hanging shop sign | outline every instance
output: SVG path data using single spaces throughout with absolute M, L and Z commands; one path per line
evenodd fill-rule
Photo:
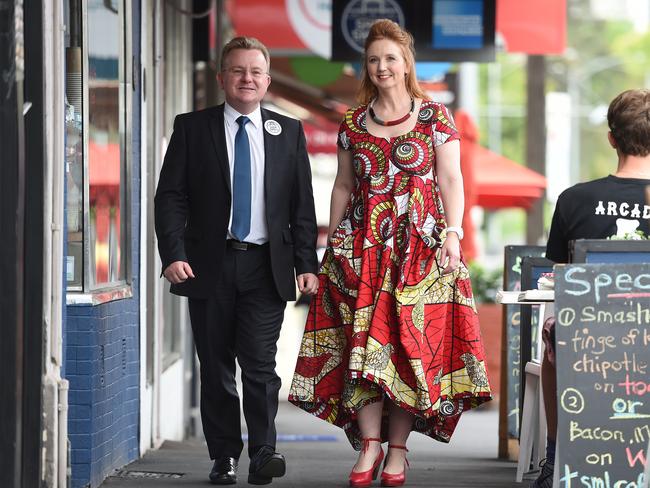
M 456 62 L 467 61 L 484 62 L 493 61 L 495 57 L 495 16 L 496 0 L 340 0 L 332 3 L 332 60 L 341 61 L 358 61 L 363 53 L 364 43 L 370 27 L 375 20 L 382 18 L 387 18 L 396 22 L 413 34 L 418 61 L 443 61 Z

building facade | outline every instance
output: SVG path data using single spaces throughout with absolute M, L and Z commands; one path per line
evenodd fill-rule
M 194 109 L 194 73 L 193 46 L 203 41 L 193 39 L 193 25 L 202 18 L 216 15 L 217 2 L 206 2 L 205 12 L 197 14 L 193 0 L 166 2 L 151 0 L 63 0 L 27 2 L 15 0 L 0 10 L 0 43 L 2 54 L 2 162 L 0 176 L 3 281 L 0 305 L 1 360 L 4 370 L 0 403 L 1 487 L 96 487 L 110 474 L 166 439 L 181 440 L 195 431 L 194 356 L 183 301 L 170 295 L 161 277 L 153 226 L 153 197 L 174 114 Z

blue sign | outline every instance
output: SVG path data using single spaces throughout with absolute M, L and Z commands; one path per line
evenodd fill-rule
M 432 48 L 437 49 L 481 49 L 483 45 L 484 32 L 483 27 L 483 0 L 433 0 L 433 16 L 432 23 L 433 31 Z

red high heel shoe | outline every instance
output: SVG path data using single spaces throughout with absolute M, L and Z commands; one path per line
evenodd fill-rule
M 381 486 L 386 487 L 397 487 L 401 486 L 405 484 L 405 478 L 406 466 L 410 467 L 409 464 L 408 459 L 405 458 L 405 463 L 404 470 L 400 473 L 394 474 L 386 473 L 384 469 L 381 474 Z M 389 444 L 388 449 L 402 449 L 408 452 L 407 446 L 397 445 L 393 445 Z M 386 458 L 389 456 L 387 454 Z
M 380 445 L 379 453 L 376 458 L 371 469 L 363 472 L 355 472 L 354 470 L 350 473 L 349 480 L 349 486 L 356 488 L 366 488 L 370 486 L 373 480 L 377 478 L 379 469 L 384 458 L 384 452 Z M 369 442 L 373 441 L 381 443 L 381 439 L 377 438 L 364 438 L 362 451 L 365 452 L 369 449 Z

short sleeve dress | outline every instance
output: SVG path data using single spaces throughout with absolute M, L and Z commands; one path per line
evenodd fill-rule
M 439 258 L 441 245 L 446 237 L 446 221 L 436 177 L 435 147 L 459 138 L 452 119 L 444 105 L 430 101 L 422 101 L 415 128 L 406 134 L 389 139 L 372 136 L 366 129 L 366 105 L 348 110 L 339 130 L 338 145 L 352 152 L 356 184 L 343 219 L 334 234 L 324 256 L 319 273 L 319 292 L 312 299 L 288 401 L 318 417 L 344 429 L 353 447 L 359 449 L 362 443 L 356 415 L 360 408 L 386 397 L 415 415 L 413 429 L 442 442 L 449 442 L 462 412 L 491 399 L 483 348 L 469 274 L 464 262 L 452 273 L 444 274 Z M 387 438 L 388 409 L 385 403 L 381 437 Z

